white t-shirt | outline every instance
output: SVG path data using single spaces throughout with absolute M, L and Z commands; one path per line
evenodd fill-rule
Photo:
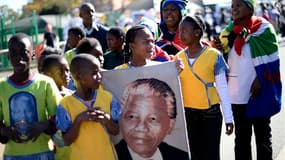
M 244 44 L 242 48 L 242 53 L 240 56 L 236 54 L 234 47 L 231 50 L 228 57 L 228 63 L 230 72 L 229 73 L 229 80 L 228 84 L 230 93 L 231 103 L 234 104 L 247 104 L 250 97 L 250 90 L 252 83 L 254 80 L 256 76 L 256 72 L 253 63 L 250 52 L 250 48 L 249 44 Z

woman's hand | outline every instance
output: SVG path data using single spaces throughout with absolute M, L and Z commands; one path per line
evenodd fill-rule
M 262 87 L 260 83 L 260 82 L 257 77 L 256 77 L 251 86 L 250 92 L 251 94 L 251 98 L 255 98 L 261 91 Z
M 227 135 L 231 135 L 233 132 L 234 127 L 233 123 L 226 123 L 226 133 Z

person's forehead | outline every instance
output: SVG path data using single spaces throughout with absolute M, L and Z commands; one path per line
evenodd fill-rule
M 67 61 L 61 60 L 58 61 L 51 66 L 55 68 L 58 69 L 65 68 L 69 68 Z
M 174 3 L 170 3 L 166 4 L 164 8 L 178 8 L 176 4 Z
M 153 37 L 153 35 L 149 29 L 145 28 L 145 29 L 140 30 L 137 32 L 136 39 L 140 38 L 141 39 L 148 38 L 149 37 Z

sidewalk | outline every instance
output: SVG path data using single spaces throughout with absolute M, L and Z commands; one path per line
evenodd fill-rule
M 282 149 L 276 158 L 275 160 L 285 160 L 285 147 L 284 145 Z

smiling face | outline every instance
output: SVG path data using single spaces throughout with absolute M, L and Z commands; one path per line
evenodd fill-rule
M 237 24 L 241 23 L 249 19 L 253 14 L 253 12 L 245 2 L 242 1 L 244 0 L 232 0 L 232 10 L 231 12 L 234 23 Z
M 9 44 L 9 53 L 8 57 L 13 67 L 14 71 L 14 73 L 21 73 L 25 72 L 29 70 L 29 66 L 32 59 L 32 47 L 31 42 L 27 37 L 25 38 L 19 39 L 15 39 L 10 43 Z
M 168 29 L 169 28 L 177 28 L 178 25 L 181 18 L 180 13 L 178 8 L 175 4 L 171 3 L 169 4 L 162 9 L 162 17 Z
M 143 59 L 150 59 L 154 53 L 154 39 L 153 34 L 148 30 L 150 29 L 145 28 L 138 31 L 134 40 L 134 42 L 130 42 L 129 45 L 129 46 L 132 51 L 132 56 L 135 57 L 139 57 Z
M 69 83 L 70 79 L 70 71 L 68 63 L 65 59 L 61 59 L 58 63 L 51 67 L 49 71 L 46 74 L 54 79 L 55 82 L 59 89 L 61 89 L 62 86 L 66 87 Z

